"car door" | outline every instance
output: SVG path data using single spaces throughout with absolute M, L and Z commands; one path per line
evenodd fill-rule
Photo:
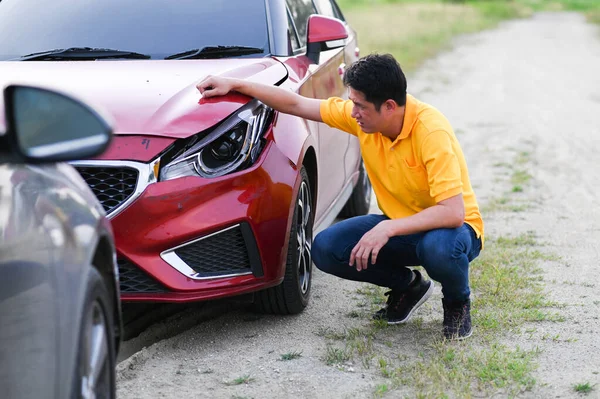
M 349 35 L 343 50 L 344 54 L 344 61 L 342 67 L 337 71 L 343 76 L 345 69 L 359 58 L 360 54 L 356 32 L 347 24 L 344 16 L 335 0 L 313 0 L 322 14 L 339 19 L 345 23 Z M 353 174 L 357 173 L 361 159 L 360 147 L 358 139 L 354 136 L 348 135 L 348 146 L 344 160 L 346 179 L 350 179 Z M 342 98 L 348 99 L 348 92 L 344 87 Z
M 326 72 L 331 75 L 327 78 L 338 82 L 335 76 L 336 72 L 340 77 L 339 81 L 343 82 L 343 74 L 348 66 L 358 59 L 359 53 L 356 34 L 347 23 L 346 26 L 349 35 L 343 50 L 343 55 L 340 55 L 340 49 L 322 52 L 321 59 L 321 63 L 330 64 Z M 347 147 L 345 152 L 343 161 L 346 180 L 350 179 L 357 170 L 360 160 L 360 149 L 358 140 L 351 135 L 347 135 Z M 313 0 L 317 8 L 321 14 L 330 17 L 339 19 L 345 23 L 345 19 L 338 6 L 335 0 Z M 342 84 L 340 88 L 337 84 L 331 91 L 331 94 L 323 93 L 324 95 L 341 97 L 347 100 L 348 96 L 348 91 Z M 325 130 L 325 126 L 321 129 Z
M 4 397 L 55 397 L 53 390 L 57 389 L 55 382 L 58 375 L 57 336 L 58 315 L 56 303 L 55 256 L 53 238 L 46 227 L 50 209 L 43 196 L 48 188 L 44 179 L 31 166 L 3 164 L 0 158 L 0 276 L 0 317 L 2 324 L 0 331 L 0 381 Z
M 331 208 L 342 191 L 346 179 L 345 164 L 345 155 L 348 144 L 348 135 L 324 124 L 311 124 L 310 126 L 318 136 L 318 147 L 317 152 L 318 162 L 318 201 L 315 215 L 317 224 Z M 300 90 L 300 94 L 322 99 L 334 96 L 344 96 L 345 91 L 341 76 L 338 72 L 339 67 L 344 64 L 344 52 L 342 48 L 322 52 L 318 64 L 311 64 L 307 66 L 304 86 L 310 87 L 309 92 Z M 306 54 L 307 24 L 309 16 L 318 12 L 312 0 L 286 0 L 290 15 L 290 31 L 298 33 L 292 36 L 292 48 L 297 58 L 307 59 Z

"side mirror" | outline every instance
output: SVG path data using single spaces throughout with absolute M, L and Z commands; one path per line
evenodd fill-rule
M 4 98 L 6 115 L 7 131 L 3 139 L 9 144 L 11 158 L 26 163 L 60 162 L 93 157 L 104 151 L 109 145 L 112 135 L 112 127 L 97 111 L 85 104 L 73 98 L 54 91 L 33 87 L 12 85 L 6 88 L 4 92 Z
M 307 55 L 313 62 L 318 63 L 319 57 L 321 51 L 329 50 L 345 46 L 345 41 L 348 37 L 348 33 L 343 22 L 337 19 L 320 15 L 311 15 L 308 20 L 308 26 L 307 30 L 308 34 Z

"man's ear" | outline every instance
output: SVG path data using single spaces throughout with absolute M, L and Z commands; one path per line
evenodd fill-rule
M 395 111 L 395 110 L 398 106 L 396 102 L 394 100 L 390 99 L 389 99 L 385 101 L 384 106 L 387 111 Z

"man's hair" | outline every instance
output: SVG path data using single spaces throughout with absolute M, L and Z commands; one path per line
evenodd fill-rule
M 406 105 L 406 93 L 407 85 L 406 78 L 399 64 L 393 56 L 389 54 L 370 54 L 356 61 L 348 68 L 344 74 L 344 84 L 349 87 L 364 94 L 367 101 L 373 103 L 379 113 L 382 104 L 386 101 L 390 99 L 394 100 L 400 107 Z

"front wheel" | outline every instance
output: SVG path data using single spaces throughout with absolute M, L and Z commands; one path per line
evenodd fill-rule
M 308 175 L 304 167 L 300 169 L 301 182 L 294 205 L 294 213 L 290 233 L 285 274 L 283 282 L 279 285 L 257 293 L 255 303 L 256 308 L 263 313 L 283 314 L 297 314 L 304 310 L 309 301 L 312 273 L 312 263 L 311 250 L 313 234 L 314 210 Z
M 115 371 L 116 359 L 114 333 L 114 323 L 111 310 L 112 301 L 101 276 L 95 268 L 90 267 L 82 316 L 80 323 L 79 346 L 74 386 L 73 398 L 116 398 L 116 386 Z

